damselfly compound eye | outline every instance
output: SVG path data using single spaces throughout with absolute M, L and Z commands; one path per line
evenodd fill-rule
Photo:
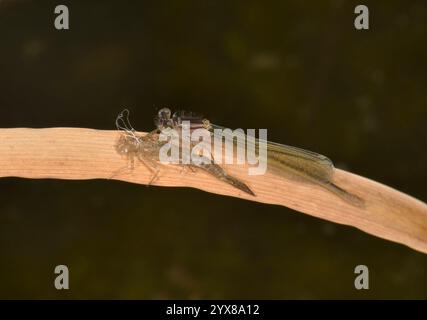
M 159 130 L 163 130 L 165 128 L 170 126 L 171 116 L 171 110 L 168 108 L 163 108 L 158 111 L 158 114 L 154 121 L 156 126 Z
M 159 118 L 165 120 L 169 120 L 171 117 L 171 110 L 168 108 L 163 108 L 159 110 L 158 115 Z

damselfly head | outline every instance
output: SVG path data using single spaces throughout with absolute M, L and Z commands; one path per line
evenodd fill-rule
M 154 120 L 156 127 L 160 130 L 162 130 L 168 127 L 172 127 L 171 110 L 168 108 L 163 108 L 158 111 L 157 118 L 156 116 Z
M 171 117 L 171 110 L 168 108 L 167 107 L 160 109 L 158 112 L 159 119 L 160 118 L 165 120 L 169 120 Z

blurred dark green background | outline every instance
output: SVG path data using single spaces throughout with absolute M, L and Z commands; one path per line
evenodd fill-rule
M 3 1 L 0 6 L 0 127 L 43 127 L 64 126 L 114 129 L 115 116 L 126 106 L 132 111 L 133 123 L 139 131 L 153 128 L 152 117 L 161 106 L 197 111 L 217 123 L 234 128 L 267 128 L 270 140 L 306 148 L 330 156 L 337 166 L 389 185 L 425 201 L 427 197 L 426 177 L 427 55 L 427 4 L 425 0 L 363 1 L 370 8 L 370 31 L 356 31 L 353 26 L 355 1 L 82 1 Z M 376 238 L 353 228 L 329 223 L 286 208 L 219 196 L 192 189 L 147 187 L 114 181 L 71 181 L 4 178 L 0 180 L 0 298 L 275 298 L 427 298 L 427 256 L 400 245 Z M 53 287 L 55 265 L 66 264 L 70 269 L 70 291 L 58 291 Z M 354 290 L 354 267 L 363 263 L 370 268 L 370 291 Z M 57 31 L 54 27 L 54 6 L 67 4 L 70 11 L 70 31 Z

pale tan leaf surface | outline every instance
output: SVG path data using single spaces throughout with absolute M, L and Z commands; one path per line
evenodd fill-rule
M 218 180 L 206 173 L 198 170 L 194 172 L 175 166 L 161 166 L 160 174 L 154 184 L 161 186 L 179 186 L 199 188 L 208 192 L 243 198 L 248 200 L 285 206 L 307 214 L 334 222 L 353 226 L 373 235 L 403 244 L 427 254 L 427 205 L 416 199 L 379 183 L 336 168 L 334 175 L 334 183 L 365 200 L 365 207 L 358 207 L 346 202 L 322 188 L 315 185 L 281 178 L 269 173 L 262 176 L 248 176 L 246 168 L 227 165 L 226 170 L 246 183 L 255 192 L 256 198 L 244 193 Z M 44 178 L 65 179 L 114 179 L 147 185 L 151 178 L 151 173 L 142 165 L 138 165 L 133 170 L 127 169 L 127 161 L 116 153 L 114 146 L 119 136 L 117 131 L 98 130 L 78 128 L 53 128 L 39 129 L 16 128 L 12 129 L 0 129 L 0 177 Z

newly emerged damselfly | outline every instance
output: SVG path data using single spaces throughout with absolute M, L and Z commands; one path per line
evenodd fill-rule
M 348 192 L 335 184 L 332 180 L 334 172 L 334 166 L 331 160 L 325 156 L 314 152 L 295 147 L 259 139 L 248 139 L 246 143 L 247 148 L 254 147 L 256 151 L 262 142 L 267 146 L 267 170 L 272 173 L 288 179 L 295 179 L 318 185 L 336 195 L 347 202 L 357 206 L 363 206 L 365 202 L 361 198 Z M 170 108 L 162 108 L 158 113 L 155 122 L 158 129 L 163 129 L 169 127 L 177 129 L 182 129 L 183 122 L 189 122 L 192 130 L 202 128 L 209 130 L 213 138 L 214 137 L 222 134 L 225 128 L 221 126 L 213 124 L 207 119 L 191 112 L 181 111 L 177 111 L 172 114 Z M 222 139 L 221 135 L 217 138 Z M 253 146 L 249 145 L 252 141 Z

